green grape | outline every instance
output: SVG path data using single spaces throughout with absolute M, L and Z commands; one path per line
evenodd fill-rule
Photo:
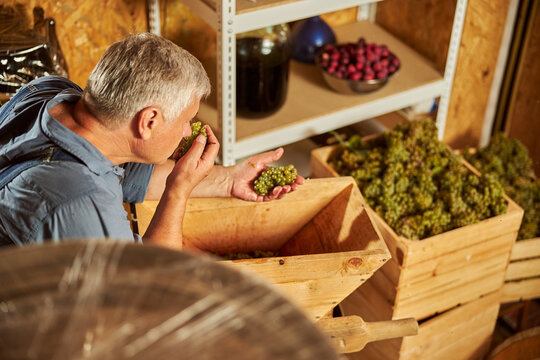
M 475 152 L 469 149 L 464 151 L 464 158 L 482 173 L 486 175 L 485 185 L 488 189 L 487 194 L 497 194 L 503 191 L 524 209 L 524 215 L 518 235 L 518 240 L 540 237 L 540 180 L 536 179 L 532 166 L 532 160 L 529 156 L 527 149 L 520 141 L 508 138 L 502 133 L 497 133 L 491 137 L 489 144 Z M 497 202 L 490 206 L 490 212 L 496 213 L 500 211 L 501 203 Z M 488 177 L 493 177 L 502 185 L 502 189 L 496 185 L 494 180 Z
M 258 178 L 254 182 L 254 189 L 257 194 L 264 196 L 268 194 L 274 187 L 279 186 L 283 186 L 292 184 L 296 180 L 297 174 L 297 170 L 292 164 L 282 167 L 271 167 L 261 173 Z
M 178 158 L 184 156 L 188 152 L 197 136 L 201 134 L 207 137 L 206 129 L 200 120 L 191 124 L 191 130 L 192 132 L 190 136 L 184 137 L 180 143 L 178 151 L 180 152 Z
M 341 175 L 354 177 L 367 202 L 398 234 L 411 239 L 421 239 L 462 226 L 470 224 L 505 212 L 507 204 L 503 197 L 503 189 L 496 179 L 487 176 L 477 177 L 462 165 L 461 158 L 457 156 L 438 140 L 436 124 L 430 119 L 415 121 L 408 121 L 396 126 L 393 131 L 386 132 L 367 142 L 359 142 L 357 136 L 352 136 L 348 142 L 341 141 L 338 150 L 329 160 L 329 164 Z M 518 162 L 515 172 L 527 163 L 522 157 Z M 492 166 L 500 169 L 500 162 L 494 161 Z

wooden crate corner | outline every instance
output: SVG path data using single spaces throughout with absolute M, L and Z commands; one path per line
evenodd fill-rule
M 351 177 L 325 179 L 310 179 L 303 185 L 280 200 L 258 203 L 229 198 L 192 199 L 188 201 L 183 230 L 184 242 L 209 252 L 218 254 L 251 252 L 257 250 L 266 250 L 278 252 L 279 256 L 264 258 L 224 261 L 232 266 L 261 275 L 275 284 L 287 296 L 299 305 L 315 320 L 322 318 L 347 296 L 361 285 L 390 258 L 390 254 L 364 203 L 360 193 Z M 143 235 L 153 215 L 158 202 L 145 202 L 136 206 L 139 229 Z

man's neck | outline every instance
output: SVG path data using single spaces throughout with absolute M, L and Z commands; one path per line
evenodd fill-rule
M 107 158 L 116 165 L 127 162 L 136 161 L 130 149 L 129 136 L 129 130 L 126 126 L 115 129 L 107 128 L 86 109 L 82 101 L 72 104 L 63 102 L 53 107 L 50 111 L 51 116 L 75 133 L 83 137 L 93 145 Z

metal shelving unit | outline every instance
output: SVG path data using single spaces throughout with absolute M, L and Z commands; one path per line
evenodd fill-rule
M 198 116 L 200 120 L 211 125 L 220 138 L 222 149 L 221 161 L 223 165 L 233 165 L 237 159 L 294 142 L 341 127 L 403 108 L 431 98 L 440 97 L 438 116 L 439 137 L 442 138 L 445 124 L 465 14 L 467 0 L 457 0 L 445 71 L 442 75 L 425 59 L 409 47 L 372 22 L 365 20 L 356 23 L 334 28 L 339 42 L 352 41 L 363 35 L 370 41 L 387 44 L 403 63 L 400 70 L 383 89 L 370 94 L 349 96 L 335 93 L 326 86 L 314 66 L 292 61 L 287 99 L 285 105 L 277 113 L 262 120 L 248 120 L 236 116 L 236 76 L 235 72 L 236 34 L 266 26 L 298 20 L 323 13 L 354 7 L 370 8 L 378 0 L 343 0 L 337 1 L 315 0 L 181 0 L 217 31 L 217 104 L 202 103 Z M 154 9 L 153 16 L 149 16 L 151 31 L 159 33 L 159 18 L 155 18 L 155 9 L 159 8 L 158 0 L 150 0 L 149 9 Z

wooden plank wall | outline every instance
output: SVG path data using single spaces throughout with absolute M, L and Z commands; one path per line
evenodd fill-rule
M 33 24 L 32 9 L 36 6 L 41 6 L 45 12 L 45 17 L 53 17 L 56 22 L 57 36 L 69 69 L 70 79 L 83 88 L 92 69 L 108 46 L 130 33 L 146 31 L 148 27 L 147 22 L 145 0 L 107 0 L 105 7 L 103 1 L 87 0 L 64 0 L 60 1 L 46 0 L 3 0 L 1 5 L 8 6 L 20 5 L 26 11 L 29 24 Z
M 535 1 L 531 14 L 531 19 L 528 27 L 524 45 L 521 55 L 518 72 L 515 81 L 511 97 L 511 103 L 508 115 L 506 121 L 507 132 L 510 137 L 520 140 L 528 148 L 530 156 L 533 160 L 533 165 L 536 175 L 540 177 L 540 142 L 538 138 L 540 134 L 540 64 L 539 60 L 540 56 L 540 5 Z
M 509 4 L 509 0 L 468 0 L 466 15 L 447 121 L 444 140 L 452 147 L 477 146 L 481 135 L 484 118 L 505 23 Z M 440 71 L 444 71 L 456 0 L 385 0 L 377 5 L 377 22 L 432 61 Z

